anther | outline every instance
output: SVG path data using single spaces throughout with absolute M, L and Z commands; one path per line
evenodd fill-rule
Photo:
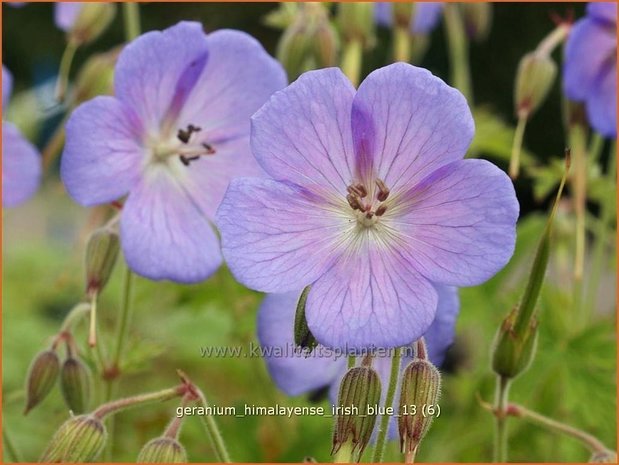
M 177 137 L 180 141 L 186 144 L 188 143 L 193 133 L 201 131 L 201 128 L 193 125 L 189 123 L 186 130 L 180 129 L 178 130 Z
M 359 199 L 356 195 L 352 194 L 347 194 L 346 198 L 349 204 L 353 210 L 361 210 L 363 209 Z
M 375 214 L 380 217 L 381 216 L 386 212 L 387 208 L 387 206 L 385 205 L 380 205 L 376 211 Z
M 374 212 L 370 211 L 367 211 L 365 215 L 365 216 L 367 219 L 371 219 L 374 215 Z
M 347 192 L 348 190 L 349 194 L 354 195 L 360 198 L 363 198 L 367 196 L 367 191 L 364 186 L 360 184 L 355 184 L 357 185 L 351 185 L 347 187 Z
M 199 159 L 200 158 L 198 155 L 194 156 L 188 157 L 184 155 L 180 155 L 180 159 L 182 163 L 186 166 L 189 166 L 191 162 Z
M 206 154 L 208 155 L 211 155 L 216 153 L 216 150 L 210 145 L 206 143 L 202 143 L 202 148 L 203 146 L 206 150 Z
M 380 202 L 385 201 L 388 197 L 390 192 L 389 190 L 383 181 L 379 179 L 376 179 L 375 182 L 378 188 L 377 198 Z

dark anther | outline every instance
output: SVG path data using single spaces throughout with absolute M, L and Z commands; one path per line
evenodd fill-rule
M 349 204 L 353 210 L 361 210 L 363 209 L 359 199 L 356 195 L 352 194 L 347 194 L 346 198 Z
M 193 125 L 189 123 L 186 130 L 180 129 L 178 130 L 177 137 L 180 141 L 186 144 L 188 143 L 193 133 L 201 131 L 201 128 Z
M 379 179 L 376 179 L 376 184 L 378 188 L 377 198 L 380 202 L 385 201 L 388 197 L 390 192 L 389 190 L 383 181 Z
M 367 211 L 365 215 L 367 219 L 371 219 L 374 215 L 375 214 L 371 211 Z
M 191 162 L 199 159 L 200 158 L 199 156 L 195 156 L 189 157 L 182 155 L 180 155 L 180 159 L 182 163 L 186 166 L 189 166 Z
M 367 191 L 365 187 L 362 184 L 358 183 L 358 184 L 347 186 L 347 190 L 350 194 L 358 196 L 359 198 L 363 198 L 367 196 Z
M 387 208 L 387 206 L 386 205 L 383 205 L 379 206 L 375 213 L 376 215 L 380 217 L 381 216 L 386 212 Z
M 202 143 L 202 145 L 206 150 L 206 154 L 211 155 L 216 153 L 216 150 L 210 145 L 206 143 Z

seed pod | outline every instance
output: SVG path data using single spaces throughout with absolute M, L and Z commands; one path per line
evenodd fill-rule
M 331 67 L 336 65 L 337 58 L 337 54 L 339 47 L 339 43 L 336 30 L 326 16 L 325 14 L 324 17 L 316 19 L 316 24 L 313 36 L 313 52 L 316 66 L 319 68 Z
M 373 368 L 366 366 L 352 368 L 346 373 L 340 384 L 338 400 L 338 407 L 345 409 L 344 413 L 337 415 L 333 438 L 333 446 L 331 454 L 337 453 L 344 443 L 350 442 L 352 446 L 352 454 L 360 458 L 371 437 L 376 422 L 377 410 L 376 406 L 380 404 L 381 394 L 381 384 L 379 376 Z
M 76 358 L 70 357 L 63 364 L 61 372 L 61 390 L 66 403 L 70 410 L 75 414 L 79 414 L 83 413 L 87 410 L 90 397 L 90 390 L 91 386 L 90 379 L 90 372 L 87 366 L 80 360 Z
M 461 4 L 466 29 L 468 36 L 477 41 L 483 40 L 487 37 L 492 21 L 492 11 L 493 7 L 491 3 L 487 2 L 470 3 L 466 2 Z
M 374 7 L 373 3 L 361 2 L 343 2 L 338 4 L 337 22 L 343 38 L 345 41 L 360 40 L 365 48 L 370 48 L 374 46 L 375 42 L 375 30 Z
M 39 461 L 59 463 L 92 462 L 96 460 L 104 448 L 107 438 L 107 432 L 101 420 L 92 415 L 80 415 L 69 419 L 57 430 Z
M 114 68 L 121 48 L 116 48 L 108 52 L 93 54 L 84 64 L 77 75 L 75 82 L 75 104 L 77 105 L 100 95 L 111 95 L 113 92 L 113 82 Z
M 114 268 L 120 247 L 119 238 L 118 234 L 107 228 L 102 228 L 93 232 L 88 241 L 86 249 L 86 289 L 87 295 L 91 297 L 95 294 L 97 294 L 104 288 L 108 281 Z
M 414 452 L 428 430 L 435 416 L 427 413 L 428 406 L 437 406 L 440 395 L 441 377 L 436 367 L 427 360 L 415 359 L 407 366 L 403 373 L 399 405 L 400 409 L 398 420 L 398 427 L 400 438 L 400 446 L 403 453 Z
M 515 109 L 518 116 L 528 117 L 543 103 L 555 79 L 557 71 L 557 67 L 553 60 L 546 53 L 530 52 L 523 57 L 519 64 L 516 77 L 515 88 Z
M 60 362 L 58 356 L 54 350 L 47 350 L 38 354 L 33 360 L 28 373 L 26 390 L 27 394 L 27 400 L 24 414 L 26 414 L 46 397 L 51 391 L 57 379 L 60 369 Z
M 311 353 L 311 352 L 317 344 L 317 342 L 310 330 L 308 326 L 305 314 L 306 301 L 310 290 L 310 286 L 307 286 L 302 292 L 298 302 L 295 316 L 294 329 L 294 339 L 295 345 L 304 349 L 309 349 L 308 352 Z
M 160 437 L 151 440 L 143 447 L 138 456 L 137 461 L 139 463 L 183 463 L 187 462 L 187 456 L 185 448 L 175 439 L 170 437 Z
M 81 45 L 89 43 L 99 37 L 107 28 L 115 16 L 116 10 L 116 6 L 114 3 L 90 2 L 82 5 L 76 20 L 69 32 L 69 40 Z
M 534 315 L 531 319 L 528 330 L 521 334 L 516 333 L 514 329 L 515 320 L 519 311 L 515 308 L 505 319 L 497 332 L 494 342 L 492 352 L 492 367 L 494 372 L 503 377 L 509 379 L 514 378 L 528 369 L 534 357 L 537 344 L 537 321 Z

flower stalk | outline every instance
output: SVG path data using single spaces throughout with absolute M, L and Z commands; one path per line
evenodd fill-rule
M 460 90 L 470 104 L 472 104 L 473 100 L 469 62 L 468 38 L 466 33 L 462 16 L 458 4 L 446 3 L 444 7 L 444 18 L 449 49 L 451 82 L 456 88 Z
M 78 41 L 70 39 L 67 43 L 61 59 L 55 93 L 55 97 L 58 102 L 64 102 L 68 86 L 70 70 L 74 57 L 79 45 Z
M 350 79 L 351 83 L 355 86 L 359 85 L 360 79 L 362 62 L 363 44 L 360 38 L 352 37 L 345 42 L 343 49 L 341 68 L 345 75 Z
M 411 40 L 410 33 L 408 27 L 404 27 L 398 24 L 393 27 L 393 37 L 394 57 L 395 61 L 410 62 L 412 53 Z
M 511 381 L 511 380 L 499 374 L 497 382 L 495 400 L 495 437 L 493 461 L 497 463 L 503 463 L 507 462 L 507 427 L 506 423 L 507 415 L 507 406 Z
M 131 41 L 140 35 L 141 28 L 141 24 L 139 10 L 139 4 L 132 2 L 124 2 L 123 7 L 124 23 L 125 35 L 127 42 Z

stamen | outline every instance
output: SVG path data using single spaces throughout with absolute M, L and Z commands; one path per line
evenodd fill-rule
M 347 192 L 348 190 L 349 194 L 354 195 L 360 198 L 363 198 L 367 196 L 367 191 L 364 186 L 360 184 L 355 184 L 357 185 L 351 185 L 347 187 Z
M 184 155 L 180 155 L 180 159 L 182 163 L 186 166 L 189 166 L 191 162 L 199 159 L 201 157 L 198 155 L 189 157 Z
M 383 181 L 379 179 L 376 179 L 375 182 L 378 188 L 377 198 L 380 202 L 385 201 L 388 197 L 390 192 L 389 190 Z
M 386 212 L 387 208 L 387 206 L 385 205 L 380 205 L 376 211 L 375 214 L 380 217 L 381 216 Z
M 206 153 L 207 155 L 211 155 L 216 153 L 216 150 L 210 145 L 206 143 L 202 143 L 201 145 L 206 149 Z
M 347 194 L 346 198 L 349 204 L 353 210 L 363 210 L 363 206 L 361 204 L 360 200 L 356 195 L 352 194 Z
M 177 137 L 180 141 L 186 144 L 188 143 L 193 133 L 201 131 L 201 128 L 193 125 L 189 123 L 186 130 L 180 129 L 178 130 Z

